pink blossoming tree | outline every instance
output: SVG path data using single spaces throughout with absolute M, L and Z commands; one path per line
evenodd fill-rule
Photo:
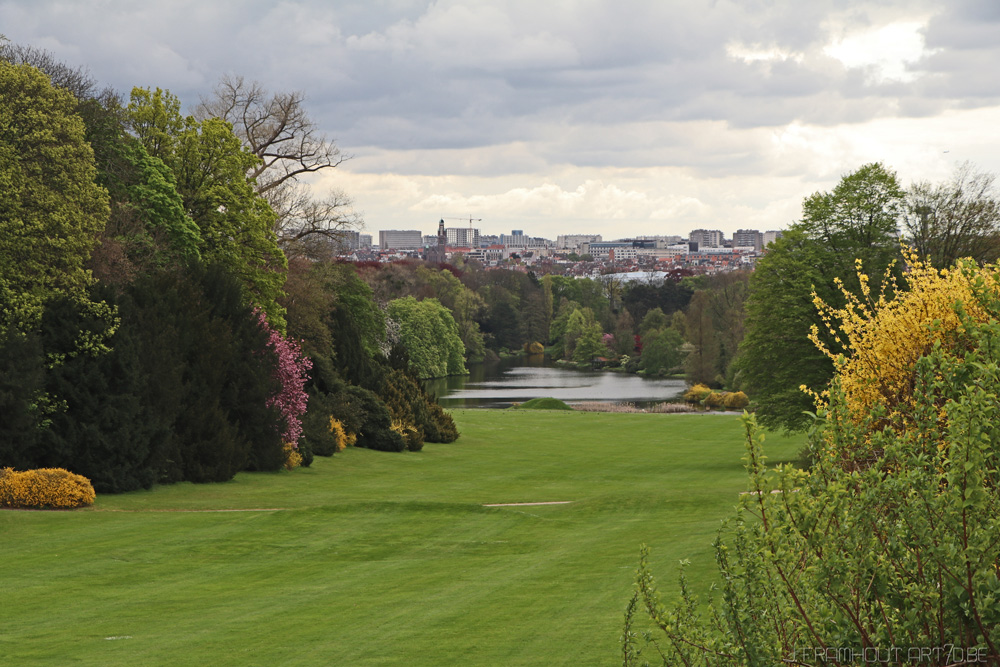
M 296 446 L 302 434 L 301 416 L 306 412 L 308 396 L 304 388 L 312 362 L 302 351 L 298 344 L 286 338 L 268 323 L 263 312 L 258 311 L 259 324 L 269 335 L 268 346 L 274 350 L 278 359 L 277 378 L 280 383 L 280 390 L 268 400 L 268 407 L 277 406 L 283 418 L 285 427 L 282 436 L 283 441 Z

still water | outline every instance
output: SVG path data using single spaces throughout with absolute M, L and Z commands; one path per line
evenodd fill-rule
M 531 355 L 489 364 L 469 365 L 470 374 L 428 381 L 424 384 L 428 391 L 437 396 L 442 406 L 450 408 L 462 407 L 503 408 L 535 398 L 550 397 L 559 399 L 571 404 L 585 401 L 628 402 L 641 406 L 673 399 L 683 393 L 686 384 L 681 379 L 648 379 L 631 374 L 572 370 L 554 366 L 542 355 Z

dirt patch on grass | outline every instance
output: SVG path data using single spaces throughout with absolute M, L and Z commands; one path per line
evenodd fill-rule
M 503 503 L 483 504 L 484 507 L 508 507 L 531 506 L 556 505 L 560 505 L 573 503 L 575 501 L 546 501 L 542 502 L 532 502 L 510 503 Z

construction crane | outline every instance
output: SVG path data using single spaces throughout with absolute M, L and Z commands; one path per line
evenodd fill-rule
M 467 217 L 469 218 L 447 217 L 443 219 L 450 220 L 460 220 L 464 222 L 466 219 L 469 223 L 469 228 L 472 229 L 473 222 L 482 221 L 482 219 L 476 219 L 471 217 Z

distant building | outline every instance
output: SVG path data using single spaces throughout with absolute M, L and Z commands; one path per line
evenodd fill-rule
M 620 261 L 634 259 L 643 254 L 649 254 L 656 249 L 656 240 L 641 240 L 627 239 L 618 241 L 586 243 L 582 247 L 582 254 L 588 254 L 595 260 L 611 260 Z
M 763 233 L 762 238 L 762 247 L 766 248 L 769 244 L 782 237 L 783 233 L 782 231 L 771 230 Z
M 338 244 L 344 250 L 357 250 L 360 245 L 360 235 L 358 231 L 346 230 L 338 233 Z
M 602 236 L 599 234 L 595 235 L 587 234 L 572 234 L 570 235 L 558 235 L 556 241 L 556 248 L 562 250 L 579 250 L 584 243 L 593 243 L 602 241 Z
M 693 243 L 697 243 L 699 248 L 719 248 L 724 246 L 724 233 L 720 230 L 715 230 L 697 229 L 691 231 L 689 238 L 689 242 Z
M 760 251 L 763 246 L 763 236 L 758 230 L 744 229 L 740 229 L 733 234 L 732 248 L 752 248 L 756 251 Z
M 425 241 L 425 259 L 432 262 L 442 263 L 446 261 L 447 257 L 447 247 L 448 241 L 443 218 L 439 222 L 438 231 L 433 244 L 427 244 Z
M 523 248 L 527 247 L 527 237 L 523 234 L 523 230 L 512 230 L 512 234 L 500 234 L 500 244 L 513 249 Z
M 633 239 L 620 239 L 623 240 L 650 241 L 655 242 L 655 247 L 660 249 L 667 248 L 682 242 L 683 238 L 677 235 L 646 235 L 636 237 Z
M 411 250 L 420 249 L 424 245 L 422 233 L 418 230 L 384 230 L 379 232 L 379 246 L 382 251 L 393 249 L 396 250 Z
M 371 234 L 359 234 L 359 249 L 368 250 L 372 248 L 373 243 L 373 239 Z
M 480 233 L 478 229 L 472 228 L 460 227 L 454 228 L 445 228 L 447 240 L 447 245 L 451 246 L 471 248 L 478 248 L 480 244 Z
M 543 238 L 525 236 L 522 230 L 512 230 L 511 235 L 501 234 L 499 239 L 499 243 L 511 250 L 518 252 L 529 249 L 543 248 L 548 247 L 552 242 Z

